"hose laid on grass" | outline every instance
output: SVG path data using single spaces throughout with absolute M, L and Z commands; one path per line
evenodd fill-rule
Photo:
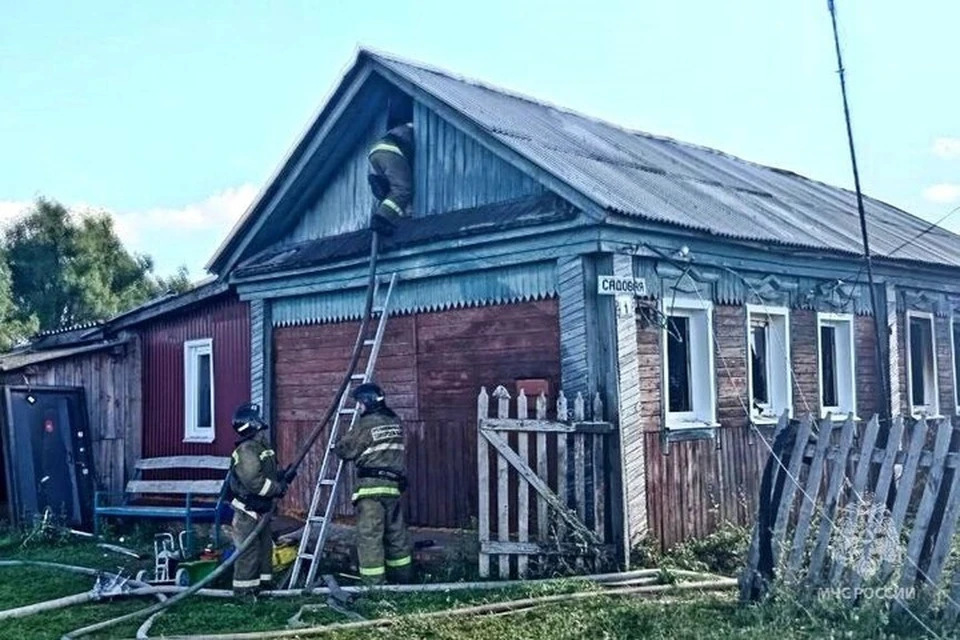
M 411 614 L 368 621 L 343 623 L 287 630 L 218 634 L 189 635 L 185 636 L 166 636 L 166 640 L 250 640 L 296 638 L 319 635 L 334 631 L 349 631 L 391 626 L 399 622 L 420 621 L 448 617 L 492 614 L 523 611 L 540 606 L 606 596 L 623 596 L 666 593 L 679 591 L 727 589 L 738 587 L 738 580 L 731 578 L 668 585 L 642 586 L 545 596 L 485 604 L 427 613 Z
M 348 369 L 326 415 L 316 426 L 301 448 L 290 467 L 295 472 L 302 462 L 338 408 L 339 400 L 348 386 L 359 361 L 370 319 L 376 275 L 379 241 L 379 235 L 375 230 L 371 237 L 370 265 L 364 310 L 357 339 Z M 205 577 L 184 591 L 165 601 L 125 615 L 86 626 L 63 635 L 61 640 L 71 640 L 93 632 L 102 630 L 123 622 L 154 614 L 168 608 L 192 595 L 224 574 L 250 545 L 256 540 L 267 525 L 269 519 L 265 517 L 260 519 L 256 526 L 230 557 Z M 275 503 L 271 509 L 277 508 Z

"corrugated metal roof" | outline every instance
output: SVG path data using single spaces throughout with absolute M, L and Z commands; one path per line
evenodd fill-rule
M 125 340 L 116 340 L 107 342 L 101 342 L 97 344 L 36 351 L 31 348 L 0 355 L 0 371 L 11 372 L 32 365 L 95 351 L 105 350 L 118 345 L 124 344 Z
M 790 172 L 756 164 L 719 151 L 627 129 L 426 66 L 367 51 L 375 61 L 458 111 L 503 143 L 608 210 L 730 238 L 768 242 L 862 255 L 862 247 L 855 193 L 815 181 Z M 930 226 L 928 222 L 876 199 L 864 198 L 872 253 L 884 257 Z M 893 258 L 960 266 L 960 236 L 938 227 L 896 252 Z

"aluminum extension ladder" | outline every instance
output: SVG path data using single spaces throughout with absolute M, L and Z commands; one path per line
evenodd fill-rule
M 350 420 L 349 428 L 353 427 L 359 415 L 359 402 L 352 408 L 347 407 L 353 388 L 352 383 L 362 384 L 371 380 L 384 335 L 389 314 L 388 310 L 396 279 L 396 272 L 390 276 L 388 287 L 382 305 L 376 302 L 380 287 L 379 278 L 375 283 L 371 319 L 379 313 L 379 317 L 374 338 L 368 338 L 359 332 L 354 349 L 361 340 L 364 347 L 371 347 L 365 371 L 359 374 L 353 374 L 339 401 L 304 527 L 296 559 L 291 570 L 288 588 L 295 588 L 303 568 L 304 561 L 311 561 L 303 588 L 312 588 L 319 566 L 319 561 L 337 502 L 337 495 L 344 463 L 333 451 L 333 445 L 337 442 L 341 424 L 341 418 L 349 416 Z M 318 525 L 319 531 L 311 549 L 310 541 Z M 333 458 L 337 458 L 334 475 L 330 475 Z

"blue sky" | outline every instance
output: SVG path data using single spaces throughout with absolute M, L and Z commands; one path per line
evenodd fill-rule
M 853 187 L 826 0 L 715 0 L 548 2 L 515 0 L 391 2 L 173 0 L 138 2 L 94 0 L 29 3 L 0 0 L 0 220 L 9 220 L 40 194 L 74 207 L 111 211 L 129 248 L 154 256 L 160 274 L 186 263 L 194 278 L 307 124 L 361 44 L 435 65 L 637 129 L 712 147 L 838 185 Z M 960 2 L 933 0 L 912 4 L 883 0 L 836 0 L 863 188 L 866 192 L 933 221 L 960 204 L 960 71 L 954 47 Z M 960 231 L 959 212 L 943 224 Z

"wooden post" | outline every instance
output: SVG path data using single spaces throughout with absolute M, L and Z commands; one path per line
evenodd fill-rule
M 938 584 L 947 557 L 950 552 L 957 524 L 957 520 L 960 515 L 960 464 L 952 470 L 953 476 L 944 513 L 933 549 L 929 565 L 925 572 L 929 586 Z M 943 425 L 949 425 L 949 421 L 944 420 Z
M 797 483 L 805 449 L 808 442 L 812 428 L 812 417 L 808 414 L 801 419 L 796 435 L 796 439 L 791 456 L 780 504 L 775 506 L 776 510 L 776 516 L 771 545 L 775 559 L 780 557 L 780 549 L 785 533 L 788 518 L 798 486 Z
M 545 432 L 537 432 L 537 474 L 544 483 L 548 485 L 548 469 L 547 438 Z M 546 501 L 535 492 L 535 498 L 537 505 L 538 540 L 543 545 L 548 537 L 548 506 Z M 545 395 L 542 391 L 536 402 L 536 420 L 547 420 L 547 400 Z
M 518 473 L 518 542 L 525 543 L 529 541 L 528 531 L 529 521 L 529 486 L 526 480 Z M 529 434 L 521 431 L 517 433 L 518 441 L 518 454 L 525 463 L 529 463 Z M 523 421 L 529 418 L 526 393 L 521 388 L 517 400 L 517 417 Z M 527 577 L 528 569 L 528 558 L 526 554 L 518 555 L 517 568 L 518 576 L 521 580 Z
M 502 542 L 509 542 L 509 467 L 507 460 L 501 455 L 497 455 L 498 497 L 497 505 L 498 513 L 498 540 Z M 492 395 L 498 400 L 497 411 L 497 417 L 501 419 L 509 419 L 509 407 L 510 393 L 502 386 L 498 386 Z M 506 554 L 499 554 L 499 579 L 505 579 L 509 578 L 510 557 Z
M 479 430 L 480 420 L 489 417 L 489 397 L 485 387 L 482 387 L 478 399 L 477 447 L 478 467 L 478 537 L 482 548 L 483 542 L 490 542 L 489 465 L 489 451 L 487 441 Z M 485 578 L 489 576 L 490 566 L 490 559 L 489 555 L 481 551 L 479 555 L 479 576 Z

